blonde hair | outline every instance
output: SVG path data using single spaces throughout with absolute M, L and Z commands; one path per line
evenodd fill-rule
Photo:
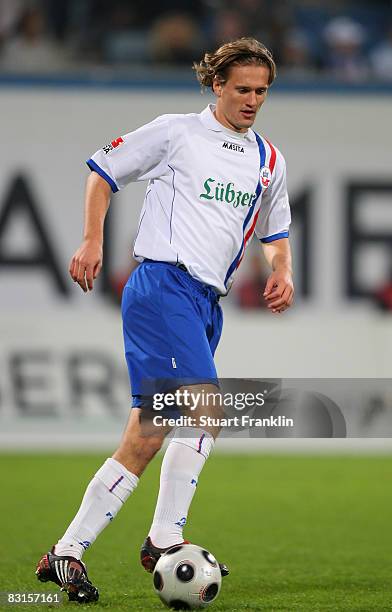
M 228 79 L 230 68 L 235 65 L 250 65 L 252 64 L 266 66 L 269 70 L 269 75 L 268 84 L 271 85 L 276 76 L 276 66 L 271 52 L 261 43 L 253 38 L 244 37 L 234 41 L 226 43 L 221 46 L 213 53 L 205 53 L 204 57 L 199 63 L 195 62 L 193 65 L 198 80 L 203 87 L 212 87 L 214 79 L 217 78 L 221 83 L 225 83 Z

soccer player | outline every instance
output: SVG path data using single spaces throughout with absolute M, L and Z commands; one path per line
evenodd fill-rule
M 289 239 L 290 212 L 286 184 L 285 160 L 278 149 L 251 129 L 275 76 L 275 63 L 270 53 L 259 41 L 243 38 L 223 45 L 194 66 L 201 86 L 212 88 L 217 101 L 198 114 L 164 115 L 113 142 L 94 154 L 87 163 L 91 170 L 86 191 L 84 240 L 70 262 L 70 275 L 84 292 L 91 290 L 102 266 L 103 228 L 111 192 L 116 192 L 132 181 L 149 180 L 134 246 L 134 256 L 140 264 L 130 277 L 123 291 L 122 310 L 125 352 L 131 383 L 133 403 L 129 421 L 118 449 L 99 469 L 88 486 L 76 516 L 55 546 L 39 560 L 36 572 L 40 581 L 53 581 L 65 590 L 72 601 L 96 601 L 99 592 L 89 581 L 82 556 L 101 532 L 113 519 L 136 487 L 145 468 L 160 448 L 168 429 L 156 427 L 148 436 L 143 429 L 142 413 L 152 399 L 146 391 L 145 381 L 155 381 L 154 392 L 166 392 L 168 386 L 194 392 L 218 392 L 217 375 L 213 358 L 221 335 L 222 315 L 219 298 L 227 294 L 253 234 L 257 236 L 272 270 L 265 287 L 264 297 L 272 314 L 282 313 L 293 303 L 293 288 Z M 152 572 L 161 554 L 177 544 L 184 542 L 182 533 L 201 470 L 213 447 L 220 427 L 198 427 L 200 415 L 213 415 L 213 407 L 205 400 L 195 405 L 196 426 L 175 428 L 162 462 L 159 494 L 151 528 L 141 550 L 141 562 L 147 571 Z M 222 575 L 229 573 L 226 566 L 221 564 Z

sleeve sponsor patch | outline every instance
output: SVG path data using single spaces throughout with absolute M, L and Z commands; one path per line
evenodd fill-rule
M 104 146 L 102 149 L 106 155 L 107 154 L 111 152 L 111 151 L 115 149 L 119 146 L 124 143 L 124 141 L 122 137 L 118 137 L 109 144 Z

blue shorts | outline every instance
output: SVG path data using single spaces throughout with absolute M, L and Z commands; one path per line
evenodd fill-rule
M 218 384 L 217 374 L 213 358 L 221 335 L 223 318 L 217 295 L 213 289 L 190 276 L 188 272 L 168 263 L 147 261 L 142 263 L 131 275 L 123 291 L 122 306 L 123 328 L 125 351 L 132 391 L 133 407 L 143 406 L 147 396 L 175 389 L 185 384 L 210 383 Z

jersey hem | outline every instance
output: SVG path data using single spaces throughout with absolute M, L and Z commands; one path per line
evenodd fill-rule
M 288 231 L 284 231 L 270 236 L 268 237 L 262 238 L 259 240 L 263 243 L 267 243 L 272 242 L 276 240 L 278 240 L 282 238 L 287 238 L 289 237 L 289 233 Z
M 86 161 L 86 163 L 90 169 L 91 170 L 97 172 L 110 186 L 113 193 L 115 193 L 119 191 L 119 189 L 116 184 L 113 180 L 95 161 L 90 158 L 90 159 Z

